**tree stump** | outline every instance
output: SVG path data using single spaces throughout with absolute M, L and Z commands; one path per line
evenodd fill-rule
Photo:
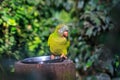
M 76 75 L 75 71 L 75 67 L 74 63 L 70 60 L 68 60 L 70 59 L 66 60 L 59 62 L 57 62 L 53 63 L 55 62 L 48 63 L 50 62 L 46 63 L 31 63 L 33 64 L 28 63 L 24 63 L 20 61 L 16 62 L 15 65 L 15 73 L 18 78 L 17 80 L 75 80 L 75 73 Z

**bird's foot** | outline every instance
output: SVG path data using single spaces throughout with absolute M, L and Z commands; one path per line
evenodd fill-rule
M 63 53 L 60 57 L 60 58 L 65 59 L 67 59 L 67 55 L 66 57 Z
M 52 55 L 50 57 L 52 60 L 56 58 L 54 57 L 56 56 Z

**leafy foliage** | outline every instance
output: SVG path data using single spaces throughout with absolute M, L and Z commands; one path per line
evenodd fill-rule
M 18 60 L 22 59 L 26 57 L 40 56 L 43 55 L 49 55 L 49 49 L 47 45 L 47 40 L 50 33 L 52 32 L 56 25 L 60 24 L 58 23 L 63 23 L 67 24 L 70 28 L 70 35 L 71 45 L 69 49 L 69 53 L 68 57 L 73 60 L 76 64 L 76 68 L 79 70 L 87 71 L 94 63 L 98 55 L 96 53 L 97 47 L 102 44 L 105 44 L 106 40 L 106 36 L 108 32 L 114 28 L 114 26 L 108 13 L 111 8 L 111 4 L 112 5 L 114 6 L 118 1 L 106 0 L 105 1 L 99 0 L 75 0 L 77 1 L 71 0 L 20 0 L 5 0 L 1 3 L 0 8 L 0 58 L 8 57 L 11 58 Z M 120 62 L 119 61 L 120 57 L 116 54 L 114 62 L 116 67 L 118 68 L 120 66 Z

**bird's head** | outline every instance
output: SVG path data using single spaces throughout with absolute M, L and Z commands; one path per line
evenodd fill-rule
M 60 24 L 56 27 L 55 31 L 57 34 L 63 37 L 68 37 L 68 30 L 69 30 L 67 25 L 64 24 Z

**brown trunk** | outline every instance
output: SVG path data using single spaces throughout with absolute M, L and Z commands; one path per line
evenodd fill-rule
M 55 63 L 51 63 L 35 64 L 27 64 L 20 62 L 20 61 L 15 64 L 15 73 L 17 74 L 18 78 L 18 80 L 20 79 L 21 80 L 75 80 L 75 67 L 74 63 L 70 60 L 64 60 L 66 61 Z

